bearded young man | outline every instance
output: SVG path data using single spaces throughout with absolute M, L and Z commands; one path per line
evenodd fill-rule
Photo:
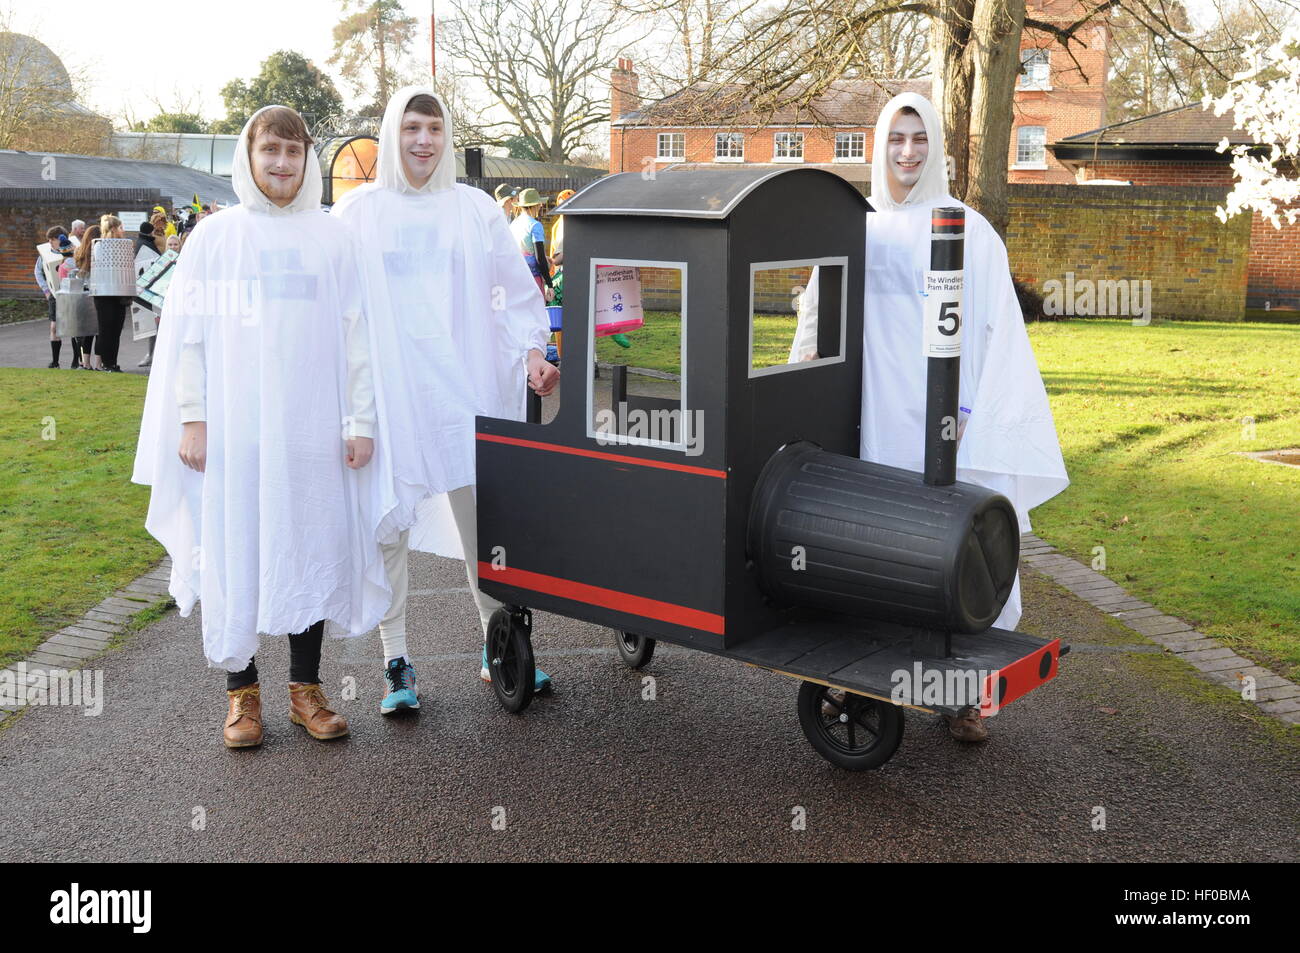
M 923 350 L 925 272 L 930 268 L 931 208 L 960 207 L 965 210 L 963 321 L 959 397 L 957 479 L 1001 492 L 1015 506 L 1022 534 L 1030 531 L 1029 511 L 1064 490 L 1068 481 L 1048 400 L 1028 338 L 1002 239 L 980 213 L 949 194 L 941 120 L 929 101 L 916 93 L 904 93 L 888 101 L 879 116 L 872 163 L 871 213 L 867 214 L 861 459 L 919 472 L 924 470 L 927 362 Z M 789 362 L 815 357 L 817 275 L 811 277 Z M 989 732 L 977 709 L 968 706 L 948 722 L 953 736 L 962 741 L 984 741 Z M 995 627 L 1014 630 L 1021 616 L 1019 574 Z
M 408 87 L 398 91 L 388 105 L 381 126 L 376 181 L 348 192 L 332 212 L 353 231 L 364 276 L 381 405 L 380 439 L 391 451 L 395 508 L 379 531 L 394 601 L 379 626 L 385 659 L 385 694 L 380 707 L 383 714 L 420 707 L 417 677 L 408 653 L 405 618 L 409 548 L 463 559 L 484 637 L 491 614 L 500 604 L 478 590 L 475 498 L 475 415 L 524 419 L 526 384 L 542 396 L 553 392 L 559 372 L 543 359 L 551 330 L 540 294 L 498 207 L 487 192 L 456 182 L 451 112 L 428 88 Z M 537 690 L 549 688 L 550 678 L 538 670 Z M 479 675 L 487 680 L 486 649 Z
M 260 685 L 254 658 L 260 633 L 290 636 L 289 719 L 323 741 L 348 734 L 347 721 L 331 710 L 320 685 L 319 669 L 324 620 L 331 620 L 347 635 L 362 635 L 378 622 L 391 598 L 375 534 L 384 512 L 383 446 L 374 460 L 375 405 L 367 334 L 354 253 L 345 227 L 320 210 L 321 176 L 306 126 L 294 110 L 270 105 L 251 116 L 237 143 L 232 182 L 241 204 L 200 221 L 178 260 L 165 302 L 132 480 L 152 486 L 146 526 L 172 556 L 171 592 L 185 617 L 201 600 L 204 652 L 210 664 L 227 670 L 228 713 L 222 736 L 227 747 L 253 747 L 263 740 Z

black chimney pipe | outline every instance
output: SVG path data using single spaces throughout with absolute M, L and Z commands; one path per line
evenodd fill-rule
M 925 278 L 924 329 L 924 347 L 927 363 L 924 481 L 927 485 L 941 486 L 954 484 L 956 477 L 962 313 L 963 309 L 964 207 L 937 207 L 931 213 L 932 227 L 930 269 Z

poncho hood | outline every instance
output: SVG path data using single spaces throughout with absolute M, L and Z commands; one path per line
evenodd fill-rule
M 273 105 L 261 108 L 251 116 L 241 132 L 236 145 L 232 173 L 232 186 L 242 205 L 251 211 L 274 215 L 287 215 L 305 211 L 316 211 L 320 209 L 323 187 L 319 161 L 313 149 L 309 146 L 306 151 L 304 176 L 298 192 L 290 204 L 282 208 L 273 203 L 258 187 L 253 176 L 249 154 L 249 138 L 254 122 L 261 113 L 277 107 Z
M 429 87 L 413 85 L 401 88 L 390 99 L 383 117 L 379 137 L 379 151 L 376 181 L 380 187 L 403 193 L 417 194 L 437 192 L 453 188 L 456 183 L 456 167 L 454 146 L 452 114 L 446 103 Z M 423 187 L 417 188 L 409 182 L 403 170 L 401 142 L 401 127 L 406 108 L 411 99 L 420 94 L 431 96 L 437 102 L 443 118 L 444 144 L 433 173 Z
M 878 212 L 918 206 L 927 206 L 948 196 L 946 151 L 944 143 L 942 122 L 930 101 L 917 93 L 906 92 L 896 96 L 884 105 L 876 124 L 873 146 L 871 204 Z M 918 179 L 903 202 L 894 201 L 888 185 L 888 166 L 887 147 L 889 130 L 896 115 L 904 107 L 914 108 L 924 124 L 929 144 L 927 157 Z

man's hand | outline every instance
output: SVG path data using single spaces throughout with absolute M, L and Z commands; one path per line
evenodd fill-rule
M 347 449 L 346 456 L 347 467 L 354 469 L 360 469 L 367 465 L 373 455 L 374 442 L 372 438 L 366 437 L 347 438 L 346 445 Z
M 552 301 L 554 297 L 554 287 L 544 285 L 543 289 L 544 295 L 544 299 L 548 302 Z
M 182 424 L 182 433 L 179 450 L 179 456 L 184 465 L 198 472 L 204 472 L 206 465 L 206 421 L 195 421 Z
M 528 354 L 528 385 L 540 396 L 547 396 L 553 392 L 559 381 L 560 375 L 559 370 L 545 360 L 542 354 L 536 349 L 531 349 Z

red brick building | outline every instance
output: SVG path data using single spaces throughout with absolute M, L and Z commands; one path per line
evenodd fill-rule
M 1219 117 L 1197 105 L 1190 105 L 1072 135 L 1055 142 L 1049 147 L 1057 163 L 1070 172 L 1073 182 L 1104 180 L 1138 186 L 1207 186 L 1230 189 L 1233 184 L 1230 153 L 1217 151 L 1218 144 L 1225 139 L 1232 145 L 1251 143 L 1250 136 L 1235 128 L 1230 113 Z M 1300 308 L 1300 223 L 1276 229 L 1258 214 L 1252 216 L 1246 307 Z
M 1021 73 L 1017 78 L 1008 161 L 1009 182 L 1045 184 L 1067 184 L 1074 181 L 1073 175 L 1046 149 L 1047 144 L 1107 123 L 1106 81 L 1109 73 L 1111 29 L 1104 19 L 1083 27 L 1076 36 L 1085 46 L 1072 43 L 1068 49 L 1038 32 L 1025 30 L 1021 45 Z M 1028 0 L 1028 17 L 1062 27 L 1078 20 L 1083 7 L 1075 0 Z
M 633 62 L 621 58 L 611 75 L 610 172 L 641 171 L 678 164 L 799 164 L 831 170 L 868 191 L 875 121 L 885 102 L 901 91 L 931 95 L 930 79 L 842 79 L 802 110 L 784 109 L 772 115 L 758 115 L 746 101 L 743 88 L 702 83 L 652 103 L 643 103 Z M 1025 31 L 1021 53 L 1023 74 L 1017 80 L 1009 160 L 1009 182 L 1070 183 L 1074 177 L 1047 150 L 1048 143 L 1106 123 L 1105 79 L 1109 68 L 1110 26 L 1103 21 L 1084 30 L 1085 49 L 1073 45 L 1070 52 L 1035 31 Z M 1029 0 L 1032 17 L 1054 23 L 1072 23 L 1081 8 L 1076 0 Z

